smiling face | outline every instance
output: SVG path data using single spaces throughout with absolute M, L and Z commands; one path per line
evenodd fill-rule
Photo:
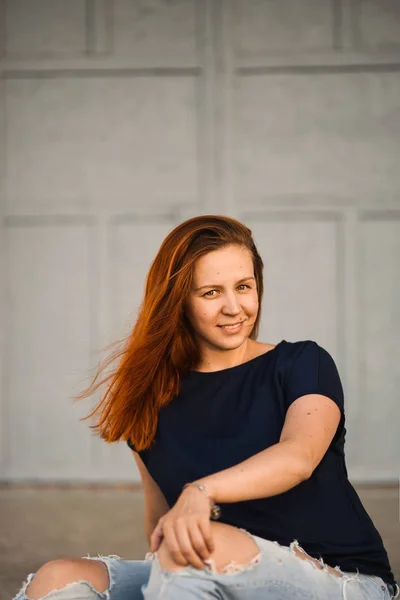
M 188 300 L 186 313 L 196 335 L 202 354 L 237 349 L 247 342 L 256 321 L 259 303 L 251 253 L 246 247 L 231 245 L 208 253 L 197 260 L 195 264 L 192 289 Z

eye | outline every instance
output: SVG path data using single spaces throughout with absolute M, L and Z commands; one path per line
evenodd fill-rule
M 245 288 L 250 289 L 250 286 L 246 284 L 241 284 L 238 286 L 238 290 L 240 288 L 244 289 Z
M 213 297 L 212 295 L 214 292 L 217 293 L 217 290 L 210 290 L 203 295 L 203 296 L 208 297 Z

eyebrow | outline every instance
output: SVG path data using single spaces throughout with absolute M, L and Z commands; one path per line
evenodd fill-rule
M 195 289 L 196 292 L 206 288 L 218 288 L 222 286 L 215 284 L 208 284 Z M 255 282 L 255 278 L 252 276 L 248 277 L 243 278 L 236 282 L 236 284 L 240 284 L 250 280 L 254 280 Z

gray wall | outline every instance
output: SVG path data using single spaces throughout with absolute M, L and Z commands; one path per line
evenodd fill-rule
M 184 218 L 202 213 L 222 213 L 238 217 L 252 227 L 266 266 L 262 341 L 314 339 L 329 350 L 337 361 L 346 390 L 349 438 L 347 454 L 351 477 L 356 481 L 397 480 L 399 467 L 400 312 L 400 3 L 396 0 L 197 0 L 9 0 L 0 2 L 0 60 L 1 292 L 1 381 L 0 478 L 4 480 L 124 480 L 138 477 L 125 445 L 108 446 L 89 433 L 87 423 L 78 422 L 96 399 L 73 405 L 70 400 L 90 379 L 103 347 L 129 330 L 141 298 L 146 271 L 164 235 Z

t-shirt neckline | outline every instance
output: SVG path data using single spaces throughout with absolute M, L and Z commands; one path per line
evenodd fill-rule
M 271 353 L 274 353 L 277 349 L 285 340 L 282 340 L 276 344 L 275 347 L 263 353 L 237 365 L 214 371 L 203 371 L 191 370 L 188 372 L 190 375 L 207 376 L 229 372 L 232 372 L 233 370 L 237 370 L 251 364 L 260 359 Z

